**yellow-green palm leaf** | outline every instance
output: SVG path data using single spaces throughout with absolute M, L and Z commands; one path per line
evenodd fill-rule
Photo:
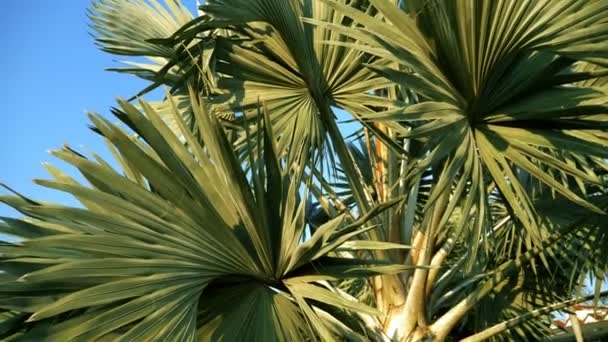
M 47 166 L 55 180 L 37 180 L 39 184 L 72 194 L 84 207 L 70 207 L 33 201 L 21 196 L 1 196 L 0 200 L 27 215 L 25 220 L 3 219 L 2 233 L 16 236 L 16 241 L 0 245 L 2 278 L 0 289 L 0 307 L 15 318 L 5 320 L 10 323 L 9 335 L 21 340 L 86 341 L 101 339 L 117 340 L 226 341 L 276 341 L 335 338 L 336 325 L 319 318 L 318 301 L 343 310 L 374 315 L 375 310 L 343 296 L 318 282 L 405 270 L 407 266 L 392 266 L 382 261 L 362 260 L 349 257 L 356 246 L 343 245 L 346 241 L 370 229 L 362 226 L 374 213 L 355 221 L 342 213 L 310 234 L 304 219 L 304 201 L 299 200 L 301 172 L 296 169 L 285 170 L 280 166 L 283 162 L 276 152 L 270 124 L 258 133 L 257 148 L 248 148 L 251 164 L 247 175 L 217 119 L 205 111 L 199 99 L 194 95 L 190 98 L 203 139 L 200 143 L 186 127 L 178 111 L 173 113 L 182 130 L 177 136 L 146 102 L 139 103 L 145 112 L 122 100 L 115 114 L 137 133 L 136 137 L 98 115 L 90 116 L 96 130 L 106 139 L 122 165 L 124 174 L 114 169 L 96 155 L 90 160 L 66 147 L 52 153 L 77 168 L 91 185 L 81 184 L 55 168 Z M 355 335 L 366 330 L 356 325 L 345 328 Z
M 597 65 L 592 73 L 577 72 L 577 60 L 605 65 L 608 54 L 608 24 L 605 19 L 608 9 L 608 3 L 601 1 L 581 2 L 572 0 L 544 1 L 406 1 L 404 11 L 385 0 L 371 1 L 384 18 L 374 17 L 335 1 L 324 1 L 327 5 L 344 13 L 364 27 L 360 28 L 337 27 L 329 23 L 314 21 L 316 25 L 331 28 L 355 40 L 350 46 L 394 62 L 399 67 L 373 66 L 379 73 L 418 95 L 418 103 L 380 113 L 363 116 L 364 120 L 380 122 L 400 133 L 403 138 L 420 140 L 425 146 L 417 165 L 411 167 L 410 178 L 431 166 L 440 170 L 428 204 L 429 208 L 445 190 L 453 192 L 453 202 L 460 198 L 465 213 L 474 213 L 474 231 L 478 234 L 488 226 L 487 190 L 497 187 L 516 217 L 537 243 L 541 238 L 537 232 L 538 220 L 531 198 L 521 183 L 522 174 L 528 174 L 572 201 L 593 210 L 600 211 L 552 174 L 563 173 L 566 178 L 593 185 L 600 185 L 600 179 L 583 164 L 575 161 L 570 155 L 590 157 L 604 166 L 608 151 L 608 137 L 605 132 L 606 92 L 600 85 L 574 82 L 605 75 L 606 69 Z M 441 221 L 445 224 L 452 210 L 448 210 Z M 465 214 L 459 227 L 467 222 Z

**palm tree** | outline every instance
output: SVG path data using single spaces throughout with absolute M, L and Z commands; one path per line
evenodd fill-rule
M 72 194 L 83 206 L 74 208 L 37 201 L 17 193 L 0 199 L 25 215 L 24 219 L 2 218 L 0 232 L 15 236 L 15 241 L 1 244 L 0 336 L 11 341 L 171 340 L 276 341 L 341 340 L 357 341 L 536 340 L 552 335 L 550 314 L 584 301 L 599 302 L 608 265 L 605 247 L 608 242 L 608 95 L 608 2 L 571 0 L 406 0 L 208 0 L 195 17 L 177 0 L 97 0 L 89 12 L 100 48 L 114 54 L 148 58 L 114 70 L 150 80 L 150 84 L 131 100 L 160 86 L 166 88 L 164 99 L 154 102 L 120 100 L 113 112 L 122 125 L 91 113 L 92 128 L 106 141 L 116 160 L 114 164 L 94 155 L 87 157 L 66 146 L 52 154 L 76 167 L 90 184 L 82 184 L 52 166 L 47 166 L 54 179 L 36 181 L 42 185 Z M 592 276 L 598 285 L 591 295 L 583 284 Z

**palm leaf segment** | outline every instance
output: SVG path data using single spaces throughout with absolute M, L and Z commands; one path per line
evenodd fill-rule
M 317 148 L 323 147 L 327 125 L 333 125 L 332 105 L 352 111 L 371 111 L 370 106 L 387 106 L 387 101 L 370 94 L 373 90 L 387 87 L 388 81 L 364 66 L 376 58 L 362 52 L 336 45 L 326 45 L 324 41 L 342 41 L 346 38 L 328 29 L 306 25 L 301 21 L 300 17 L 313 18 L 341 25 L 353 26 L 352 21 L 320 1 L 234 0 L 208 1 L 204 10 L 217 18 L 217 22 L 240 20 L 245 24 L 242 32 L 254 41 L 241 43 L 228 42 L 217 52 L 218 58 L 222 63 L 218 67 L 218 72 L 224 76 L 219 82 L 220 86 L 228 90 L 232 99 L 219 110 L 237 105 L 246 110 L 257 105 L 257 101 L 264 101 L 272 112 L 272 122 L 281 138 L 278 144 L 279 150 L 285 148 L 292 138 L 295 145 L 305 144 Z
M 299 18 L 306 17 L 330 22 L 340 25 L 354 25 L 351 20 L 319 1 L 233 0 L 207 1 L 201 8 L 204 14 L 179 30 L 156 37 L 156 45 L 177 53 L 179 57 L 174 58 L 148 78 L 157 82 L 152 86 L 164 83 L 170 85 L 176 95 L 187 96 L 186 81 L 193 82 L 196 74 L 214 75 L 213 79 L 205 78 L 203 87 L 212 98 L 213 110 L 221 117 L 232 116 L 236 110 L 240 119 L 256 119 L 258 103 L 264 103 L 269 110 L 271 122 L 278 138 L 277 149 L 283 153 L 290 146 L 306 146 L 312 151 L 325 145 L 327 125 L 335 125 L 331 106 L 337 106 L 352 111 L 370 111 L 373 106 L 387 107 L 387 101 L 370 94 L 373 90 L 386 87 L 389 81 L 363 65 L 379 58 L 352 49 L 324 44 L 328 40 L 350 40 L 330 30 L 305 24 Z M 108 31 L 100 24 L 98 41 L 109 50 L 112 46 L 106 44 Z M 112 18 L 106 13 L 97 10 L 94 15 L 102 22 Z M 169 77 L 178 70 L 182 78 Z M 111 49 L 112 53 L 122 53 L 121 49 Z
M 520 317 L 525 314 L 581 294 L 579 291 L 593 274 L 601 279 L 608 264 L 604 251 L 607 241 L 608 227 L 605 215 L 594 213 L 583 207 L 572 206 L 572 202 L 562 197 L 555 198 L 548 193 L 534 200 L 534 204 L 538 213 L 547 219 L 539 228 L 545 241 L 550 241 L 554 232 L 563 232 L 562 236 L 551 243 L 546 243 L 539 257 L 531 259 L 528 264 L 514 272 L 509 279 L 495 285 L 493 291 L 475 305 L 475 310 L 467 315 L 460 326 L 452 332 L 450 336 L 462 338 L 483 330 L 495 324 Z M 459 269 L 462 256 L 470 252 L 468 243 L 463 242 L 454 248 L 458 250 L 447 262 L 446 269 L 450 269 L 435 286 L 451 291 L 433 291 L 431 302 L 430 316 L 451 309 L 468 293 L 475 293 L 476 278 L 489 279 L 498 266 L 515 259 L 529 251 L 525 234 L 521 234 L 519 227 L 511 222 L 507 222 L 501 227 L 495 227 L 492 248 L 492 253 L 476 260 L 472 272 L 453 272 Z M 512 329 L 495 336 L 491 341 L 540 340 L 548 334 L 551 323 L 551 317 L 542 318 L 518 322 Z M 604 194 L 595 194 L 588 199 L 600 208 L 608 209 L 608 197 Z M 537 267 L 542 260 L 545 267 Z M 600 297 L 600 289 L 596 293 Z
M 29 219 L 19 220 L 5 218 L 0 226 L 2 233 L 18 236 L 18 242 L 2 243 L 0 305 L 13 325 L 2 333 L 24 340 L 147 340 L 187 341 L 203 340 L 250 341 L 297 341 L 319 337 L 331 340 L 333 335 L 326 320 L 319 320 L 320 310 L 315 303 L 334 306 L 339 310 L 355 309 L 359 312 L 375 313 L 373 309 L 343 297 L 327 285 L 321 288 L 316 281 L 401 271 L 404 267 L 342 257 L 332 251 L 341 246 L 340 253 L 353 254 L 343 242 L 370 228 L 360 228 L 368 217 L 353 222 L 342 214 L 323 225 L 304 241 L 304 201 L 298 201 L 301 171 L 282 171 L 269 127 L 259 133 L 249 175 L 244 172 L 219 123 L 203 110 L 204 106 L 193 96 L 192 105 L 204 142 L 198 143 L 175 110 L 174 116 L 183 129 L 179 139 L 147 103 L 141 102 L 145 115 L 125 101 L 114 113 L 138 134 L 140 140 L 98 115 L 90 116 L 96 130 L 104 136 L 124 169 L 124 175 L 117 172 L 98 156 L 88 159 L 66 147 L 52 153 L 77 168 L 92 186 L 85 186 L 54 168 L 48 167 L 55 179 L 37 181 L 42 185 L 72 194 L 83 204 L 84 209 L 39 203 L 20 196 L 2 196 L 1 200 L 25 214 Z
M 175 50 L 150 42 L 150 40 L 170 36 L 183 26 L 192 20 L 192 15 L 179 1 L 171 0 L 165 2 L 165 6 L 156 1 L 136 0 L 121 1 L 117 0 L 101 0 L 93 3 L 89 12 L 93 27 L 98 33 L 97 41 L 101 49 L 107 52 L 120 55 L 137 56 L 146 56 L 152 58 L 161 58 L 166 61 L 175 57 Z
M 101 50 L 118 55 L 144 57 L 151 63 L 133 62 L 129 61 L 124 62 L 129 67 L 113 69 L 111 70 L 134 74 L 145 79 L 155 81 L 159 76 L 160 71 L 178 56 L 178 49 L 154 43 L 150 40 L 169 37 L 194 18 L 192 14 L 179 1 L 171 0 L 167 1 L 163 4 L 155 0 L 148 1 L 144 0 L 101 0 L 92 3 L 89 13 L 91 21 L 91 26 L 97 34 L 96 40 Z M 183 76 L 187 69 L 183 68 L 172 68 L 163 73 L 166 83 L 175 82 Z
M 327 5 L 344 13 L 360 24 L 364 28 L 346 28 L 319 22 L 314 24 L 333 29 L 358 41 L 348 45 L 396 63 L 399 67 L 376 66 L 379 73 L 417 94 L 419 103 L 362 117 L 379 122 L 399 132 L 402 137 L 420 140 L 425 144 L 425 151 L 409 172 L 413 176 L 441 161 L 441 171 L 426 206 L 431 206 L 445 189 L 452 191 L 453 204 L 460 198 L 464 213 L 475 212 L 474 230 L 479 237 L 488 217 L 487 185 L 484 181 L 485 169 L 491 177 L 490 189 L 497 187 L 516 217 L 535 241 L 539 243 L 538 222 L 531 198 L 520 182 L 523 174 L 531 175 L 554 191 L 587 208 L 599 210 L 557 178 L 557 174 L 584 184 L 599 184 L 600 180 L 583 159 L 590 157 L 594 164 L 604 165 L 608 152 L 608 136 L 606 132 L 606 89 L 595 84 L 573 83 L 606 75 L 608 59 L 608 21 L 608 3 L 601 1 L 583 2 L 572 0 L 546 1 L 405 1 L 401 10 L 387 0 L 371 0 L 372 4 L 384 17 L 373 17 L 338 2 L 324 1 Z M 580 70 L 579 61 L 598 64 L 592 71 Z M 444 225 L 455 206 L 449 205 L 442 221 Z M 468 215 L 464 215 L 459 226 L 465 225 Z
M 140 58 L 136 60 L 120 60 L 122 66 L 109 68 L 109 70 L 133 75 L 151 82 L 151 85 L 142 90 L 138 95 L 142 95 L 161 85 L 172 87 L 193 79 L 193 73 L 197 74 L 196 78 L 210 84 L 213 78 L 209 69 L 199 75 L 197 65 L 192 63 L 191 59 L 180 59 L 184 46 L 173 47 L 155 43 L 154 40 L 169 37 L 193 20 L 193 16 L 190 12 L 180 1 L 174 0 L 161 1 L 155 0 L 100 0 L 92 3 L 88 13 L 91 21 L 91 27 L 95 33 L 96 42 L 101 50 L 116 55 Z M 149 102 L 170 125 L 173 130 L 178 131 L 177 123 L 173 120 L 171 115 L 172 107 L 167 98 L 160 101 Z M 187 89 L 183 89 L 179 94 L 173 94 L 175 99 L 187 123 L 191 122 L 192 112 L 189 108 L 189 98 Z M 205 43 L 200 46 L 189 46 L 189 48 L 204 49 L 201 58 L 208 61 L 213 53 L 213 46 Z

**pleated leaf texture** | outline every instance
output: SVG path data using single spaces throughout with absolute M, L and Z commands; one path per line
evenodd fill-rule
M 249 149 L 249 164 L 240 162 L 217 119 L 205 112 L 201 100 L 192 94 L 193 109 L 203 137 L 199 142 L 185 127 L 177 109 L 173 115 L 182 128 L 180 136 L 176 135 L 146 102 L 140 102 L 143 112 L 127 102 L 121 101 L 115 115 L 137 134 L 130 133 L 98 115 L 89 115 L 95 130 L 104 137 L 122 167 L 118 172 L 97 155 L 87 158 L 67 147 L 51 153 L 77 168 L 91 185 L 82 184 L 52 166 L 46 166 L 55 179 L 35 181 L 41 185 L 69 193 L 79 200 L 83 207 L 70 207 L 34 201 L 21 195 L 0 197 L 2 201 L 25 214 L 25 219 L 2 218 L 0 232 L 18 237 L 16 241 L 2 243 L 0 306 L 4 311 L 3 334 L 17 341 L 47 340 L 54 341 L 150 341 L 301 341 L 312 339 L 332 340 L 336 334 L 331 312 L 338 314 L 343 310 L 355 310 L 360 313 L 375 314 L 375 309 L 344 296 L 323 281 L 398 272 L 409 268 L 380 261 L 354 259 L 351 252 L 360 247 L 356 243 L 342 244 L 373 227 L 366 224 L 382 207 L 356 220 L 341 214 L 311 232 L 304 221 L 305 201 L 301 201 L 302 173 L 297 166 L 283 167 L 283 160 L 276 154 L 271 129 L 261 121 L 256 146 Z M 395 248 L 381 243 L 372 248 Z

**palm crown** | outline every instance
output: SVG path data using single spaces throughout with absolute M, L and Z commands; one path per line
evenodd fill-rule
M 98 115 L 90 115 L 94 130 L 108 142 L 121 172 L 96 155 L 87 158 L 66 146 L 53 154 L 76 167 L 90 184 L 81 184 L 49 165 L 53 180 L 38 183 L 73 194 L 82 204 L 81 209 L 42 203 L 17 194 L 0 198 L 27 216 L 23 219 L 3 218 L 2 231 L 19 238 L 3 244 L 0 307 L 4 310 L 1 334 L 9 340 L 218 340 L 235 341 L 364 340 L 539 339 L 548 333 L 548 313 L 606 295 L 598 285 L 592 296 L 581 295 L 585 276 L 603 280 L 608 264 L 602 245 L 608 243 L 606 181 L 608 150 L 607 109 L 608 1 L 485 1 L 209 0 L 195 18 L 178 1 L 100 0 L 92 5 L 91 17 L 100 47 L 113 54 L 148 57 L 150 64 L 132 62 L 118 70 L 152 81 L 139 95 L 163 85 L 168 89 L 161 102 L 120 102 L 113 114 L 128 127 L 123 129 Z M 350 114 L 359 129 L 348 136 L 336 118 L 342 111 Z

